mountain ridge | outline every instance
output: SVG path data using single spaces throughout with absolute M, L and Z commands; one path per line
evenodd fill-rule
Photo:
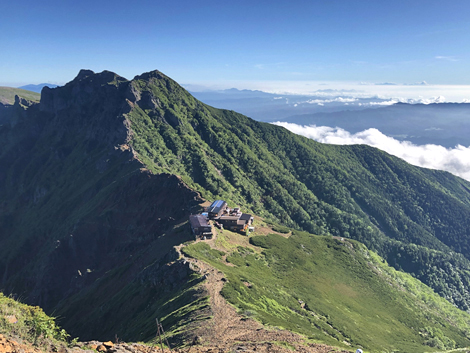
M 448 148 L 453 148 L 458 145 L 469 146 L 470 142 L 468 138 L 469 131 L 466 123 L 470 114 L 470 103 L 442 103 L 420 104 L 396 103 L 390 106 L 360 110 L 347 110 L 336 112 L 294 115 L 279 120 L 302 125 L 308 125 L 338 127 L 354 134 L 370 128 L 375 128 L 387 135 L 401 141 L 410 141 L 414 144 L 422 145 L 429 144 L 441 145 Z
M 0 87 L 0 106 L 4 106 L 13 105 L 15 101 L 15 95 L 25 99 L 32 101 L 38 102 L 41 96 L 37 93 L 22 89 L 9 87 Z
M 185 226 L 189 214 L 198 210 L 203 199 L 225 198 L 233 206 L 237 205 L 275 222 L 314 233 L 356 239 L 379 253 L 394 267 L 405 270 L 428 284 L 442 296 L 467 311 L 470 302 L 468 248 L 470 242 L 467 215 L 470 208 L 470 184 L 447 173 L 417 168 L 378 150 L 365 146 L 327 146 L 295 135 L 280 127 L 255 121 L 232 111 L 219 110 L 199 102 L 178 84 L 158 71 L 142 74 L 130 81 L 108 71 L 97 74 L 83 69 L 74 80 L 62 87 L 43 89 L 40 104 L 22 105 L 19 100 L 13 107 L 15 118 L 0 127 L 0 136 L 6 143 L 0 154 L 0 164 L 6 167 L 0 172 L 0 271 L 2 287 L 50 310 L 57 310 L 67 319 L 64 326 L 89 337 L 97 326 L 108 336 L 120 328 L 112 319 L 121 315 L 115 311 L 131 298 L 136 298 L 128 304 L 140 321 L 145 314 L 145 301 L 171 327 L 178 325 L 178 305 L 194 305 L 195 309 L 204 311 L 207 304 L 192 271 L 174 256 L 173 247 L 193 238 Z M 95 303 L 81 319 L 77 319 L 91 297 Z M 198 321 L 188 313 L 183 321 L 187 324 Z M 152 328 L 145 323 L 145 337 L 151 336 Z M 129 330 L 125 335 L 138 339 L 136 330 Z M 167 278 L 164 273 L 175 273 L 174 281 Z

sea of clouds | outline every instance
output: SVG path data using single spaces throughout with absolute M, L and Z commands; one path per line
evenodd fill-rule
M 228 81 L 221 85 L 209 82 L 204 82 L 204 89 L 210 89 L 214 90 L 230 88 L 234 87 L 240 89 L 258 90 L 279 95 L 304 95 L 316 97 L 321 97 L 333 99 L 337 97 L 348 98 L 390 100 L 395 102 L 422 103 L 433 103 L 437 98 L 439 102 L 470 102 L 470 85 L 443 85 L 423 82 L 413 83 L 399 83 L 339 82 L 299 81 L 273 81 Z M 194 84 L 190 87 L 195 90 Z
M 470 147 L 458 145 L 453 148 L 446 148 L 442 146 L 433 144 L 423 145 L 415 145 L 408 141 L 401 141 L 385 135 L 377 129 L 372 128 L 353 134 L 343 129 L 324 126 L 304 126 L 296 124 L 283 122 L 276 122 L 272 124 L 284 127 L 292 132 L 312 139 L 319 142 L 339 145 L 364 144 L 378 148 L 390 154 L 400 158 L 411 164 L 421 167 L 447 171 L 462 178 L 470 181 Z
M 337 96 L 337 97 L 326 99 L 319 98 L 311 99 L 306 100 L 297 102 L 296 105 L 305 103 L 308 104 L 316 104 L 322 106 L 326 104 L 333 103 L 344 103 L 344 105 L 355 105 L 363 107 L 383 106 L 387 106 L 392 105 L 397 103 L 418 104 L 423 104 L 442 103 L 446 102 L 446 98 L 442 96 L 426 98 L 421 97 L 419 98 L 382 98 L 378 96 L 368 97 L 362 98 L 358 98 L 346 96 Z M 281 99 L 284 97 L 277 97 L 274 99 Z M 466 99 L 461 101 L 464 103 L 467 103 Z

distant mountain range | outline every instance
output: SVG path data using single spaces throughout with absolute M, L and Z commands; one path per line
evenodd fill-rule
M 449 103 L 417 104 L 399 103 L 391 104 L 389 100 L 376 98 L 356 98 L 352 96 L 353 92 L 344 92 L 332 90 L 323 90 L 316 96 L 308 95 L 279 95 L 258 91 L 230 89 L 228 90 L 191 92 L 195 97 L 208 104 L 218 108 L 237 111 L 260 121 L 272 122 L 279 121 L 305 125 L 339 127 L 351 133 L 356 133 L 371 128 L 376 128 L 386 135 L 402 141 L 410 141 L 417 145 L 434 144 L 452 148 L 459 144 L 470 147 L 470 103 Z
M 321 113 L 298 115 L 287 117 L 281 121 L 305 125 L 340 127 L 352 133 L 356 133 L 371 128 L 375 128 L 387 135 L 399 140 L 407 140 L 419 145 L 434 144 L 452 148 L 459 144 L 465 146 L 470 146 L 470 103 L 459 103 L 410 104 L 398 103 L 393 105 L 375 109 L 355 110 L 347 110 L 329 113 Z
M 58 85 L 54 84 L 46 83 L 42 83 L 40 84 L 29 84 L 24 86 L 18 87 L 21 89 L 27 90 L 35 92 L 40 93 L 43 87 L 47 87 L 52 88 L 58 87 Z
M 286 327 L 307 337 L 343 347 L 362 345 L 365 349 L 415 352 L 469 346 L 470 314 L 470 183 L 448 173 L 415 167 L 378 149 L 359 145 L 343 146 L 325 145 L 294 134 L 281 127 L 256 121 L 234 111 L 217 109 L 201 102 L 174 81 L 157 70 L 128 80 L 110 71 L 98 73 L 83 69 L 76 78 L 61 88 L 43 88 L 39 104 L 16 98 L 15 104 L 0 111 L 0 253 L 0 288 L 63 318 L 61 324 L 73 334 L 82 338 L 150 340 L 155 336 L 155 318 L 160 318 L 174 343 L 192 342 L 199 326 L 210 332 L 212 313 L 204 278 L 213 275 L 189 263 L 183 256 L 196 258 L 224 274 L 222 295 L 247 318 L 253 317 L 270 326 Z M 193 239 L 187 222 L 190 214 L 200 211 L 202 202 L 221 198 L 256 215 L 264 228 L 282 235 L 233 236 L 225 229 L 213 243 L 188 244 Z M 398 273 L 387 264 L 409 274 Z
M 15 95 L 20 97 L 31 101 L 38 102 L 40 98 L 40 94 L 30 91 L 22 89 L 9 87 L 0 87 L 0 105 L 13 105 L 15 101 Z
M 384 102 L 386 99 L 372 98 L 363 99 L 361 98 L 352 98 L 348 95 L 352 92 L 329 90 L 323 90 L 316 95 L 308 95 L 276 94 L 253 90 L 239 90 L 234 88 L 225 90 L 219 90 L 191 91 L 191 86 L 188 85 L 189 92 L 196 98 L 216 108 L 234 110 L 259 121 L 270 122 L 281 120 L 282 121 L 287 117 L 299 114 L 310 114 L 320 112 L 332 112 L 346 110 L 365 109 L 362 104 L 377 103 Z M 353 99 L 358 104 L 354 105 L 346 105 L 344 104 Z M 342 94 L 341 99 L 336 96 Z M 313 102 L 317 100 L 320 104 Z M 329 98 L 330 94 L 333 98 Z

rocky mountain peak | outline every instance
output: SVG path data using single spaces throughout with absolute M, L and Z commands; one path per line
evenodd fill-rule
M 140 75 L 135 76 L 134 79 L 135 80 L 143 80 L 147 81 L 151 79 L 151 78 L 160 79 L 169 79 L 169 77 L 157 70 L 152 70 L 154 71 L 147 72 Z
M 85 69 L 81 69 L 76 77 L 72 81 L 67 84 L 73 84 L 79 82 L 84 82 L 98 84 L 102 85 L 105 84 L 111 84 L 115 85 L 122 82 L 127 82 L 127 79 L 111 71 L 105 70 L 99 73 L 95 73 L 94 71 Z
M 75 79 L 63 86 L 54 88 L 44 87 L 41 93 L 39 108 L 49 121 L 53 121 L 52 127 L 63 132 L 72 131 L 76 134 L 81 131 L 88 138 L 109 142 L 115 145 L 124 143 L 127 139 L 129 131 L 126 122 L 125 114 L 129 112 L 130 108 L 124 97 L 129 84 L 128 80 L 110 71 L 104 71 L 100 73 L 95 73 L 90 70 L 81 70 Z
M 35 102 L 28 100 L 24 98 L 20 97 L 17 95 L 15 95 L 15 99 L 14 106 L 30 107 L 31 106 L 34 104 L 35 104 Z
M 74 80 L 79 80 L 83 79 L 92 75 L 95 75 L 95 72 L 91 70 L 85 69 L 81 69 L 78 74 Z

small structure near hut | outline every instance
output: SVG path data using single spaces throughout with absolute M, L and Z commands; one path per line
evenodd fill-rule
M 196 214 L 198 215 L 191 215 L 189 219 L 192 231 L 196 238 L 207 239 L 213 238 L 212 237 L 212 227 L 208 222 L 206 217 L 200 214 Z

